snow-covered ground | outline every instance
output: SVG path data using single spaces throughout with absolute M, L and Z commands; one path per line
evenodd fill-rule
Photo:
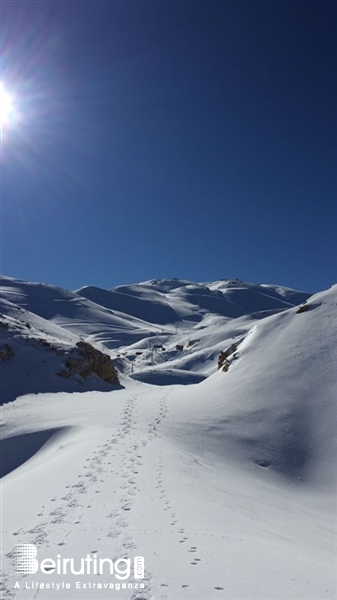
M 74 292 L 5 278 L 3 282 L 1 339 L 13 349 L 13 356 L 2 363 L 2 471 L 4 580 L 3 598 L 34 600 L 122 598 L 129 600 L 211 600 L 216 597 L 231 600 L 319 600 L 336 598 L 336 383 L 337 286 L 314 296 L 280 287 L 248 284 L 232 279 L 202 285 L 178 280 L 155 280 L 110 291 L 89 287 Z M 15 544 L 35 544 L 38 550 L 37 560 L 73 558 L 76 571 L 86 556 L 111 559 L 145 557 L 145 579 L 137 580 L 133 573 L 123 582 L 105 568 L 102 575 L 45 574 L 21 575 L 15 571 Z M 81 338 L 111 355 L 120 371 L 120 386 L 110 387 L 94 378 L 66 380 L 57 377 L 57 356 L 51 355 L 49 343 L 65 351 Z M 227 371 L 216 368 L 220 351 L 227 350 Z M 37 584 L 54 584 L 54 589 L 41 588 Z M 62 581 L 69 589 L 55 589 Z

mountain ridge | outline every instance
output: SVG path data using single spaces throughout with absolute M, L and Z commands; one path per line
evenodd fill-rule
M 12 322 L 17 321 L 17 325 L 4 336 L 2 331 L 3 342 L 16 348 L 15 353 L 20 356 L 20 369 L 27 374 L 27 391 L 56 390 L 53 373 L 48 373 L 48 365 L 53 364 L 49 353 L 47 358 L 39 357 L 39 372 L 34 374 L 34 359 L 19 350 L 20 343 L 27 346 L 27 340 L 34 335 L 33 345 L 42 340 L 46 347 L 56 345 L 65 352 L 82 340 L 90 344 L 114 360 L 121 373 L 146 380 L 190 383 L 202 380 L 217 369 L 217 356 L 225 345 L 246 334 L 255 321 L 288 308 L 307 299 L 309 294 L 288 288 L 249 284 L 237 279 L 221 280 L 207 284 L 178 279 L 159 279 L 103 290 L 94 286 L 88 286 L 72 291 L 48 284 L 34 283 L 3 276 L 1 280 L 0 293 L 3 314 L 9 316 Z M 10 394 L 10 366 L 3 365 L 4 396 L 13 397 L 13 388 Z M 14 386 L 17 392 L 23 393 L 25 387 L 22 381 L 20 387 Z M 44 385 L 37 385 L 38 380 L 50 381 Z M 87 389 L 88 382 L 82 382 L 83 390 Z M 26 324 L 25 329 L 19 324 L 23 320 Z M 19 361 L 17 357 L 8 364 Z M 37 389 L 30 383 L 33 379 Z

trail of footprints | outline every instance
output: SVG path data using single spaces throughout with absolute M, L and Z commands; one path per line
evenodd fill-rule
M 163 531 L 171 526 L 171 532 L 176 534 L 178 544 L 186 548 L 186 557 L 192 567 L 197 567 L 202 561 L 197 545 L 190 545 L 190 541 L 193 537 L 189 531 L 179 526 L 178 519 L 176 513 L 172 507 L 172 503 L 169 497 L 167 489 L 164 487 L 163 478 L 163 462 L 161 450 L 159 451 L 158 468 L 156 469 L 155 482 L 156 482 L 155 487 L 158 491 L 159 499 L 162 505 L 162 508 L 166 515 L 167 528 L 163 522 Z M 185 583 L 180 586 L 184 589 L 188 589 L 191 588 L 190 584 Z M 214 587 L 215 590 L 220 591 L 224 591 L 224 587 L 219 585 Z M 169 584 L 165 583 L 161 583 L 160 586 L 164 588 L 169 588 Z
M 39 546 L 49 547 L 50 541 L 48 534 L 49 525 L 54 525 L 52 531 L 55 535 L 55 524 L 59 526 L 59 537 L 58 546 L 66 545 L 68 536 L 76 531 L 75 528 L 83 523 L 84 517 L 88 518 L 88 510 L 94 507 L 95 499 L 101 492 L 102 486 L 108 477 L 117 480 L 111 490 L 111 494 L 119 495 L 120 490 L 124 491 L 120 498 L 112 499 L 113 510 L 109 510 L 106 515 L 108 522 L 106 537 L 119 538 L 122 552 L 113 560 L 129 555 L 131 551 L 136 550 L 136 546 L 131 536 L 127 534 L 127 515 L 132 507 L 132 500 L 139 490 L 137 486 L 137 475 L 142 464 L 142 457 L 140 451 L 140 445 L 137 441 L 137 424 L 136 405 L 137 396 L 126 401 L 121 414 L 117 432 L 95 450 L 92 457 L 86 459 L 82 471 L 78 476 L 76 482 L 65 486 L 65 491 L 62 496 L 51 498 L 51 502 L 56 504 L 52 511 L 43 505 L 37 514 L 39 518 L 39 523 L 29 530 L 23 528 L 13 533 L 21 543 L 30 543 Z M 14 597 L 15 593 L 9 588 L 9 581 L 6 574 L 3 578 L 1 591 L 5 593 L 7 598 Z M 15 547 L 7 556 L 14 568 L 15 558 Z M 147 594 L 141 597 L 137 596 L 134 600 L 147 600 Z M 145 573 L 145 583 L 149 585 L 150 575 Z M 124 449 L 116 451 L 117 445 L 124 444 Z M 118 462 L 114 470 L 112 462 L 115 458 L 115 465 L 118 455 Z
M 167 520 L 172 529 L 170 531 L 177 533 L 178 544 L 186 544 L 187 552 L 192 553 L 198 553 L 198 549 L 197 546 L 187 544 L 191 536 L 184 528 L 178 528 L 178 522 L 176 514 L 172 509 L 171 502 L 168 498 L 168 494 L 163 485 L 163 465 L 161 452 L 159 452 L 159 464 L 156 473 L 156 487 L 159 492 L 159 497 L 163 504 L 163 511 L 167 512 Z M 202 559 L 198 556 L 196 557 L 191 557 L 192 559 L 190 562 L 191 565 L 197 565 Z M 188 585 L 184 585 L 181 587 L 189 587 Z
M 166 416 L 168 411 L 167 400 L 167 396 L 165 395 L 159 402 L 159 414 L 149 425 L 148 440 L 151 441 L 155 439 L 157 437 L 159 437 L 158 430 L 159 425 Z
M 109 508 L 105 517 L 108 523 L 103 533 L 109 538 L 114 538 L 122 550 L 113 560 L 137 551 L 137 546 L 128 531 L 128 516 L 139 490 L 137 477 L 142 466 L 142 450 L 152 441 L 159 437 L 158 429 L 168 410 L 166 395 L 159 401 L 159 413 L 149 425 L 147 439 L 139 440 L 139 430 L 137 426 L 137 406 L 138 394 L 126 401 L 121 413 L 118 431 L 95 450 L 90 458 L 86 459 L 82 471 L 78 476 L 76 482 L 65 486 L 65 493 L 60 497 L 51 498 L 51 502 L 56 502 L 55 508 L 49 510 L 43 505 L 37 515 L 41 521 L 30 530 L 21 529 L 15 532 L 13 536 L 19 536 L 20 543 L 31 543 L 37 546 L 49 547 L 48 529 L 51 524 L 60 526 L 59 546 L 66 545 L 68 536 L 76 531 L 76 527 L 83 523 L 84 517 L 88 518 L 88 510 L 94 507 L 95 501 L 108 477 L 116 482 L 111 488 L 111 495 L 116 494 L 116 500 L 109 503 Z M 177 534 L 178 543 L 186 546 L 186 551 L 190 556 L 190 564 L 196 568 L 201 562 L 197 546 L 189 545 L 190 533 L 178 526 L 178 521 L 163 483 L 163 464 L 161 452 L 159 452 L 159 460 L 155 478 L 155 485 L 168 524 L 163 523 L 163 530 L 170 526 L 172 532 Z M 151 596 L 150 584 L 151 576 L 146 571 L 144 582 L 147 588 L 140 593 L 133 594 L 131 600 L 150 600 Z M 15 596 L 8 586 L 7 578 L 3 578 L 3 590 L 8 598 Z M 13 562 L 14 550 L 6 556 Z M 162 583 L 161 588 L 169 588 L 168 584 Z M 187 589 L 191 586 L 186 583 L 181 587 Z M 219 585 L 216 590 L 224 590 Z M 118 497 L 120 489 L 123 493 Z M 55 533 L 55 526 L 51 532 Z M 165 600 L 168 596 L 161 596 Z

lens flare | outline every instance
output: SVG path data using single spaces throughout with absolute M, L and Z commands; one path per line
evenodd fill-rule
M 10 119 L 14 108 L 13 104 L 13 100 L 10 94 L 4 89 L 3 82 L 0 82 L 0 122 L 1 128 L 10 122 Z

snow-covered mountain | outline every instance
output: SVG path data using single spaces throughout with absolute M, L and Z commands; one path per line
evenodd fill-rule
M 126 375 L 132 373 L 135 378 L 152 383 L 196 382 L 216 371 L 218 354 L 227 343 L 242 339 L 254 323 L 270 314 L 298 305 L 309 297 L 308 293 L 272 286 L 247 284 L 239 280 L 224 280 L 209 284 L 195 284 L 177 279 L 155 280 L 128 286 L 120 286 L 109 291 L 90 286 L 72 292 L 49 285 L 26 282 L 3 277 L 1 283 L 2 314 L 10 319 L 13 327 L 7 327 L 7 336 L 3 343 L 12 344 L 15 358 L 3 367 L 3 401 L 28 392 L 57 391 L 59 382 L 54 378 L 55 370 L 50 351 L 48 357 L 38 356 L 32 350 L 36 345 L 36 339 L 57 348 L 76 344 L 81 339 L 116 359 L 119 370 Z M 13 386 L 12 367 L 26 374 Z M 87 382 L 78 380 L 77 385 L 82 384 L 83 389 L 88 389 Z
M 5 573 L 3 588 L 7 598 L 46 599 L 60 597 L 62 590 L 29 587 L 35 581 L 71 584 L 63 596 L 66 600 L 111 598 L 111 594 L 130 600 L 209 600 L 226 597 L 232 600 L 287 600 L 332 598 L 336 597 L 335 544 L 336 439 L 337 286 L 314 295 L 275 285 L 254 285 L 235 279 L 200 284 L 178 279 L 154 280 L 104 291 L 91 285 L 72 292 L 47 285 L 3 278 L 1 284 L 1 362 L 3 413 L 2 427 Z M 14 549 L 17 543 L 36 544 L 41 559 L 58 555 L 79 560 L 89 553 L 109 558 L 144 556 L 146 570 L 143 590 L 131 576 L 125 589 L 98 588 L 96 584 L 116 584 L 115 574 L 91 575 L 18 575 L 13 568 Z M 78 370 L 60 378 L 60 371 L 88 347 L 114 361 L 120 384 L 103 381 L 99 375 Z M 78 581 L 96 586 L 75 588 Z

